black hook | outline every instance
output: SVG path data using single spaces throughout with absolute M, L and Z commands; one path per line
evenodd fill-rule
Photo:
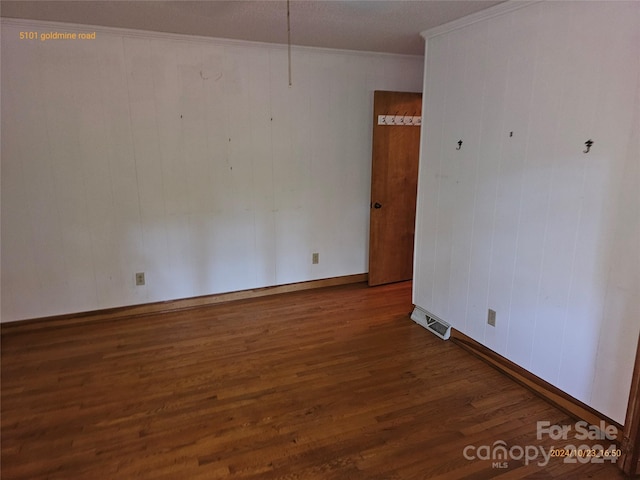
M 584 153 L 589 153 L 591 146 L 595 143 L 590 139 L 585 142 L 586 148 L 587 149 L 582 152 Z
M 463 142 L 464 141 L 460 140 L 457 142 L 458 146 L 456 149 L 456 150 L 460 150 Z

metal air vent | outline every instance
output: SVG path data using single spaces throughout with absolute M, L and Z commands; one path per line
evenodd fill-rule
M 411 319 L 418 324 L 422 326 L 443 340 L 449 339 L 450 335 L 451 326 L 439 318 L 416 306 L 411 315 Z

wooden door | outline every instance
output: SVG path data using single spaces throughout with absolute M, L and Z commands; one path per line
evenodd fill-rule
M 412 279 L 413 273 L 413 256 L 420 134 L 419 117 L 421 113 L 421 93 L 375 91 L 374 100 L 372 174 L 370 219 L 369 268 L 368 282 L 370 286 Z

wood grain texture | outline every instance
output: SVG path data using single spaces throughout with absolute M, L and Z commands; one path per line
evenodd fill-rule
M 611 426 L 621 431 L 623 427 L 618 423 L 545 381 L 484 346 L 473 339 L 453 328 L 451 334 L 451 340 L 463 348 L 492 365 L 506 375 L 528 388 L 570 415 L 579 420 L 583 420 L 592 425 L 599 425 L 602 420 L 607 426 Z
M 367 274 L 364 273 L 303 282 L 237 291 L 175 300 L 114 308 L 74 314 L 63 315 L 12 322 L 7 322 L 0 324 L 0 332 L 4 333 L 18 327 L 22 332 L 55 326 L 69 326 L 69 325 L 143 315 L 167 313 L 173 311 L 217 304 L 232 301 L 249 299 L 272 295 L 362 282 L 367 280 Z
M 412 279 L 417 188 L 420 140 L 420 127 L 378 125 L 377 119 L 378 115 L 421 115 L 422 93 L 379 91 L 374 91 L 374 100 L 370 230 L 369 259 L 369 285 L 376 285 Z M 375 208 L 377 202 L 381 207 Z
M 546 420 L 554 424 L 573 424 L 571 418 L 451 342 L 443 342 L 411 321 L 411 283 L 399 283 L 371 289 L 359 284 L 233 302 L 196 309 L 30 331 L 17 328 L 2 334 L 2 479 L 188 478 L 193 479 L 396 479 L 515 478 L 610 479 L 623 477 L 614 465 L 566 464 L 555 457 L 545 468 L 513 459 L 505 470 L 492 468 L 491 461 L 465 459 L 462 452 L 466 445 L 483 446 L 503 439 L 507 445 L 559 445 L 548 439 L 536 440 L 536 420 Z
M 620 461 L 620 468 L 628 475 L 637 475 L 640 470 L 640 338 L 639 338 L 636 356 L 627 412 L 625 420 L 625 425 L 622 444 L 622 457 Z

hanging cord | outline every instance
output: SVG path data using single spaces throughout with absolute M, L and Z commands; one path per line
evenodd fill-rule
M 290 16 L 290 0 L 287 0 L 287 23 L 288 45 L 288 77 L 289 87 L 293 86 L 292 85 L 292 81 L 291 58 L 291 39 Z

